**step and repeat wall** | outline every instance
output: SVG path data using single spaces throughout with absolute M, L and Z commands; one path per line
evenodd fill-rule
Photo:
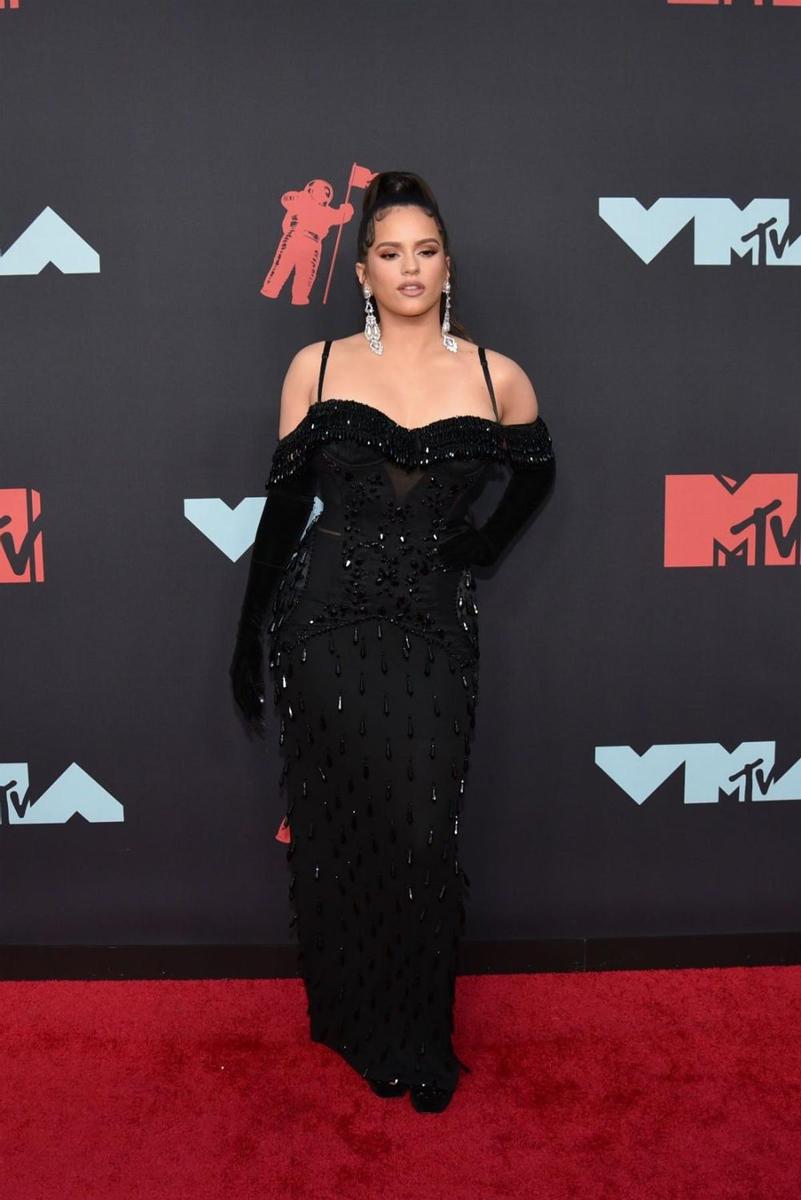
M 547 505 L 495 573 L 477 571 L 482 680 L 459 839 L 471 886 L 465 938 L 482 940 L 790 930 L 799 928 L 801 818 L 799 473 L 801 469 L 801 195 L 796 126 L 801 87 L 801 3 L 692 0 L 568 0 L 294 4 L 267 0 L 0 0 L 0 393 L 0 666 L 0 944 L 279 944 L 291 942 L 277 721 L 271 710 L 264 742 L 247 739 L 231 698 L 227 668 L 277 430 L 281 382 L 292 355 L 305 343 L 357 333 L 365 321 L 353 265 L 363 190 L 376 170 L 413 170 L 431 183 L 449 229 L 455 272 L 454 310 L 476 342 L 514 358 L 532 379 L 558 455 L 558 483 Z

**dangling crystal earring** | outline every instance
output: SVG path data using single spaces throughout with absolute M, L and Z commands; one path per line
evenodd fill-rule
M 363 294 L 366 300 L 365 309 L 365 324 L 364 333 L 369 343 L 371 350 L 375 353 L 381 355 L 384 349 L 380 331 L 370 299 L 372 294 L 368 284 L 363 287 Z
M 449 334 L 450 326 L 449 315 L 450 317 L 450 281 L 446 280 L 443 290 L 446 295 L 446 302 L 444 316 L 442 324 L 442 337 L 443 345 L 450 351 L 456 352 L 458 349 L 458 344 L 453 336 Z

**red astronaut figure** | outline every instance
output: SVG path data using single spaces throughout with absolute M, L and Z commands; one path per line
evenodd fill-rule
M 334 189 L 324 180 L 316 179 L 309 182 L 302 191 L 288 191 L 282 195 L 281 202 L 286 210 L 282 225 L 283 235 L 276 250 L 272 264 L 261 288 L 261 294 L 275 299 L 294 269 L 291 300 L 292 304 L 308 304 L 312 286 L 315 280 L 320 259 L 322 241 L 332 227 L 348 222 L 354 214 L 353 206 L 347 202 L 338 207 L 329 206 Z

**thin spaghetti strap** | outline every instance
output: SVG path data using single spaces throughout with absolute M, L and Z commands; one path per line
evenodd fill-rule
M 485 350 L 482 346 L 478 346 L 478 352 L 490 395 L 495 416 L 497 421 L 500 421 L 500 418 L 495 397 L 494 390 L 486 358 Z
M 320 402 L 322 395 L 322 388 L 326 365 L 328 356 L 332 342 L 332 340 L 327 340 L 324 344 L 324 348 L 321 357 L 318 385 L 318 390 L 317 401 Z

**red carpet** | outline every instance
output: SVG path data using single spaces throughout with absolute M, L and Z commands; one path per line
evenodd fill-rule
M 416 1114 L 406 1098 L 383 1101 L 333 1052 L 308 1040 L 301 981 L 24 982 L 0 984 L 4 1015 L 0 1073 L 0 1195 L 3 1200 L 230 1200 L 427 1200 L 537 1197 L 552 1200 L 800 1200 L 801 1196 L 801 967 L 458 977 L 455 1048 L 471 1069 L 443 1114 Z

